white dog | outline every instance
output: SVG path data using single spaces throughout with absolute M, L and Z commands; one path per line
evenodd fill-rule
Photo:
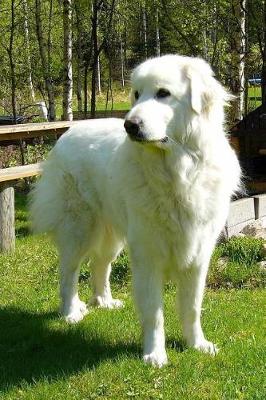
M 178 284 L 178 300 L 183 335 L 188 345 L 205 352 L 213 354 L 217 351 L 215 345 L 206 339 L 201 327 L 200 317 L 204 286 L 210 258 L 217 238 L 225 223 L 232 193 L 238 188 L 240 173 L 238 161 L 227 140 L 223 128 L 223 107 L 228 95 L 214 77 L 209 65 L 201 59 L 170 55 L 147 60 L 134 70 L 132 76 L 132 108 L 125 121 L 118 119 L 105 119 L 80 122 L 71 128 L 56 144 L 44 166 L 43 174 L 33 193 L 32 209 L 33 225 L 37 232 L 47 231 L 52 233 L 60 254 L 62 312 L 68 322 L 79 322 L 87 312 L 87 306 L 79 299 L 77 287 L 80 263 L 85 256 L 89 256 L 94 294 L 89 304 L 111 308 L 121 306 L 121 302 L 112 298 L 109 283 L 111 264 L 127 242 L 132 264 L 134 295 L 144 334 L 144 361 L 160 367 L 167 363 L 165 344 L 162 291 L 164 280 L 170 278 Z

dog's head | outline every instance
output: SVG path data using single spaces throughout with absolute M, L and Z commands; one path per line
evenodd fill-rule
M 203 59 L 172 55 L 168 55 L 148 60 L 141 64 L 133 71 L 131 80 L 132 84 L 132 110 L 126 115 L 125 128 L 131 140 L 143 143 L 153 143 L 161 147 L 167 144 L 172 139 L 184 142 L 188 130 L 194 122 L 200 119 L 211 120 L 212 118 L 222 125 L 223 119 L 223 106 L 228 97 L 227 93 L 215 79 L 209 65 Z

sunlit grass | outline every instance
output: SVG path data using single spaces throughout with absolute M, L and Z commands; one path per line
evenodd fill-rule
M 128 262 L 126 255 L 118 261 L 114 278 L 114 294 L 125 302 L 125 308 L 118 310 L 92 310 L 82 322 L 75 326 L 68 326 L 58 315 L 58 281 L 57 266 L 58 262 L 56 250 L 46 236 L 32 236 L 28 234 L 27 215 L 24 196 L 17 198 L 17 229 L 18 237 L 14 255 L 0 255 L 0 398 L 4 400 L 44 400 L 133 399 L 146 399 L 201 400 L 266 399 L 265 376 L 266 353 L 265 342 L 265 291 L 260 288 L 251 290 L 221 289 L 215 290 L 207 289 L 203 307 L 203 325 L 209 339 L 215 341 L 221 350 L 215 358 L 186 348 L 182 340 L 179 322 L 175 312 L 175 288 L 168 284 L 165 291 L 165 319 L 169 365 L 160 370 L 144 365 L 141 359 L 141 331 L 131 296 L 131 290 L 124 265 Z M 84 264 L 80 286 L 81 298 L 87 301 L 91 292 L 89 286 L 89 274 Z

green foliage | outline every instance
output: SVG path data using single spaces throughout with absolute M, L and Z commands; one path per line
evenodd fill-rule
M 250 237 L 234 237 L 225 243 L 218 246 L 215 250 L 212 259 L 208 279 L 209 286 L 214 287 L 232 287 L 237 288 L 246 287 L 250 288 L 255 287 L 265 287 L 266 283 L 266 271 L 257 263 L 263 260 L 263 240 Z
M 230 50 L 232 39 L 232 26 L 241 24 L 232 13 L 231 3 L 225 0 L 214 0 L 210 1 L 194 0 L 187 2 L 180 0 L 141 0 L 134 2 L 127 0 L 117 0 L 111 26 L 109 20 L 112 0 L 95 1 L 100 6 L 98 14 L 98 44 L 102 49 L 100 56 L 101 82 L 103 91 L 105 94 L 113 81 L 121 88 L 122 59 L 125 80 L 128 82 L 131 69 L 145 58 L 155 56 L 158 50 L 156 46 L 159 37 L 161 54 L 172 53 L 201 56 L 211 63 L 217 75 L 225 85 L 229 85 L 232 77 L 232 56 Z M 43 76 L 48 73 L 50 81 L 53 85 L 57 102 L 57 117 L 62 116 L 60 112 L 64 66 L 63 61 L 63 11 L 62 2 L 41 1 L 41 16 L 42 34 L 49 71 L 44 71 L 41 61 L 39 46 L 36 33 L 36 2 L 32 0 L 14 1 L 2 0 L 0 8 L 1 13 L 0 28 L 0 101 L 1 113 L 12 114 L 11 95 L 11 86 L 10 43 L 13 38 L 12 52 L 14 63 L 17 109 L 18 114 L 26 112 L 25 107 L 32 103 L 28 77 L 31 75 L 36 96 L 36 101 L 47 100 L 47 92 Z M 84 101 L 85 70 L 88 70 L 87 89 L 89 96 L 91 91 L 92 49 L 91 31 L 92 1 L 73 1 L 73 80 L 74 100 L 77 93 L 77 86 L 82 87 L 82 97 Z M 248 53 L 245 57 L 247 78 L 260 71 L 262 64 L 262 56 L 258 37 L 264 37 L 263 9 L 261 1 L 256 0 L 246 8 L 248 20 L 247 33 L 249 40 Z M 14 3 L 14 35 L 11 39 L 11 7 Z M 28 38 L 25 29 L 25 23 L 28 28 Z
M 247 265 L 251 265 L 263 259 L 263 243 L 264 243 L 263 239 L 259 239 L 245 236 L 246 237 L 234 237 L 224 244 L 221 245 L 221 253 L 222 257 L 228 257 L 229 261 Z

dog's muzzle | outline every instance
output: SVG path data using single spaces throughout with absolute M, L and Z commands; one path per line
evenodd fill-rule
M 143 123 L 141 119 L 136 117 L 130 119 L 126 119 L 124 125 L 126 131 L 132 141 L 142 142 L 153 143 L 157 142 L 161 143 L 165 143 L 168 142 L 168 137 L 166 136 L 161 139 L 157 140 L 153 140 L 147 139 L 147 138 L 143 131 Z
M 125 129 L 131 140 L 135 141 L 139 141 L 141 142 L 146 140 L 145 136 L 142 130 L 142 122 L 140 118 L 134 117 L 136 118 L 126 119 L 124 125 Z

